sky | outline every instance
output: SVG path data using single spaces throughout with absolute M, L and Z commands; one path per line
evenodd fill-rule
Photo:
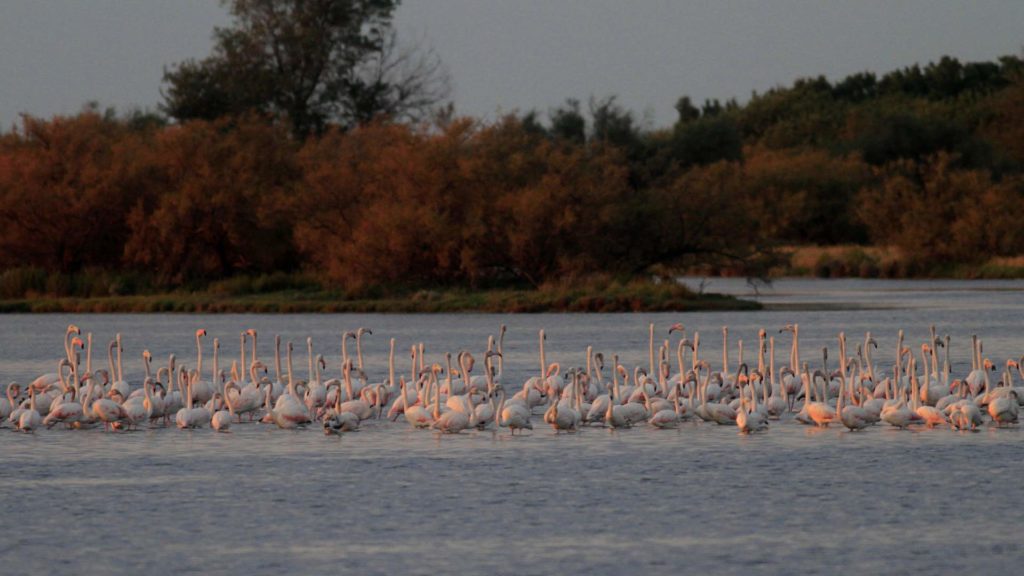
M 458 113 L 492 119 L 503 113 L 536 109 L 544 113 L 572 97 L 582 101 L 613 95 L 649 127 L 667 126 L 675 121 L 674 103 L 684 94 L 698 103 L 708 98 L 747 100 L 752 92 L 788 84 L 798 77 L 822 74 L 833 79 L 864 70 L 882 72 L 951 55 L 964 61 L 989 60 L 1005 54 L 1021 54 L 1024 43 L 1024 0 L 702 0 L 404 0 L 395 17 L 400 37 L 432 46 L 449 68 L 454 84 L 453 97 Z M 190 57 L 200 58 L 210 52 L 212 27 L 230 23 L 225 11 L 217 0 L 1 0 L 0 5 L 0 125 L 5 131 L 18 122 L 20 112 L 44 117 L 75 113 L 89 100 L 124 110 L 158 106 L 163 68 Z

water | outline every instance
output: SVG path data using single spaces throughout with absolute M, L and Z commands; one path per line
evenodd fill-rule
M 472 573 L 518 574 L 587 573 L 826 573 L 859 570 L 987 573 L 1017 569 L 1023 555 L 1020 535 L 1024 439 L 1018 429 L 896 431 L 880 425 L 858 434 L 776 422 L 766 434 L 741 438 L 734 427 L 691 424 L 674 431 L 589 429 L 555 436 L 536 415 L 534 432 L 518 438 L 484 431 L 444 437 L 399 423 L 366 422 L 360 432 L 326 438 L 319 430 L 285 431 L 257 424 L 234 425 L 231 434 L 164 429 L 118 434 L 90 431 L 0 432 L 0 492 L 6 527 L 0 549 L 2 573 L 182 572 L 207 574 L 346 573 L 383 574 Z M 547 328 L 549 359 L 565 367 L 582 364 L 587 343 L 630 364 L 647 364 L 647 322 L 656 322 L 660 339 L 672 321 L 701 332 L 705 357 L 718 364 L 723 323 L 752 350 L 760 326 L 779 338 L 778 358 L 787 355 L 790 335 L 776 332 L 785 323 L 800 322 L 802 356 L 817 362 L 819 346 L 833 344 L 839 328 L 858 340 L 870 329 L 880 344 L 875 358 L 887 367 L 900 327 L 911 344 L 920 344 L 932 323 L 953 338 L 952 357 L 957 375 L 969 368 L 969 337 L 976 332 L 984 338 L 985 354 L 998 362 L 1024 353 L 1024 282 L 789 281 L 760 296 L 769 309 L 751 313 L 563 315 L 298 315 L 294 316 L 96 315 L 0 316 L 0 380 L 24 380 L 55 369 L 64 327 L 71 321 L 96 334 L 94 362 L 105 365 L 105 343 L 118 330 L 124 335 L 126 377 L 134 381 L 141 373 L 140 351 L 146 346 L 162 361 L 170 351 L 194 366 L 194 330 L 201 326 L 222 340 L 221 355 L 237 357 L 238 331 L 251 326 L 260 330 L 260 358 L 272 366 L 272 333 L 296 342 L 296 371 L 306 376 L 305 336 L 311 335 L 336 376 L 340 332 L 368 325 L 375 333 L 364 340 L 368 370 L 374 380 L 385 374 L 388 337 L 399 341 L 398 371 L 408 371 L 408 345 L 423 338 L 433 360 L 447 350 L 480 349 L 502 321 L 508 324 L 505 383 L 516 385 L 536 372 L 536 329 Z M 744 283 L 715 280 L 708 289 L 744 293 Z M 210 366 L 208 337 L 203 367 Z

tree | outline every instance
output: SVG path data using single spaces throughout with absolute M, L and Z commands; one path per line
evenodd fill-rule
M 589 104 L 590 112 L 592 119 L 592 138 L 597 141 L 607 143 L 627 149 L 635 147 L 639 141 L 639 134 L 632 113 L 626 110 L 617 103 L 615 95 L 599 99 L 591 98 Z
M 49 121 L 23 116 L 23 136 L 0 153 L 0 267 L 37 266 L 52 271 L 71 273 L 93 266 L 116 266 L 128 232 L 122 224 L 133 195 L 143 193 L 145 186 L 135 166 L 139 157 L 145 153 L 151 130 L 129 131 L 124 121 L 101 114 L 90 105 L 75 117 L 56 117 Z
M 679 126 L 696 120 L 700 118 L 701 112 L 692 102 L 689 96 L 682 96 L 676 101 L 675 108 L 679 116 L 677 123 Z
M 677 124 L 672 140 L 672 154 L 681 166 L 702 165 L 712 164 L 721 160 L 738 160 L 742 158 L 742 139 L 734 120 L 730 117 L 713 115 L 684 124 Z
M 551 127 L 550 131 L 553 136 L 572 142 L 582 144 L 585 140 L 586 121 L 580 111 L 580 101 L 571 98 L 566 100 L 564 105 L 549 112 Z
M 381 114 L 401 118 L 418 118 L 447 96 L 447 72 L 433 52 L 419 57 L 414 49 L 399 47 L 390 23 L 399 0 L 224 0 L 234 20 L 230 27 L 214 29 L 214 53 L 200 61 L 188 60 L 165 71 L 164 111 L 177 120 L 212 119 L 254 111 L 290 120 L 294 135 L 301 138 L 323 132 L 329 122 L 340 122 L 347 128 Z
M 436 104 L 448 98 L 450 91 L 450 77 L 440 58 L 433 50 L 401 45 L 394 30 L 389 30 L 382 39 L 379 48 L 369 53 L 366 59 L 351 70 L 343 85 L 340 95 L 339 117 L 343 125 L 350 126 L 367 123 L 380 116 L 413 122 L 423 121 L 432 113 Z
M 286 127 L 272 126 L 243 117 L 238 119 L 233 130 L 224 130 L 224 121 L 213 123 L 198 121 L 161 132 L 147 161 L 148 180 L 154 184 L 152 192 L 139 197 L 124 221 L 129 236 L 124 243 L 124 264 L 153 273 L 162 283 L 175 285 L 190 281 L 209 281 L 240 273 L 263 273 L 292 270 L 297 267 L 290 239 L 293 227 L 285 220 L 290 215 L 278 206 L 277 198 L 288 197 L 292 184 L 300 178 L 294 163 L 295 152 Z

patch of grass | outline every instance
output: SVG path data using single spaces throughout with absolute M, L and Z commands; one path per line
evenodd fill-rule
M 993 258 L 986 262 L 977 264 L 930 261 L 908 256 L 893 248 L 843 245 L 839 246 L 804 246 L 787 248 L 788 265 L 772 270 L 771 276 L 812 276 L 824 278 L 856 277 L 863 278 L 947 278 L 970 279 L 1024 279 L 1024 256 Z
M 306 288 L 263 292 L 249 292 L 245 283 L 220 288 L 216 291 L 127 296 L 81 297 L 44 297 L 0 300 L 0 312 L 183 312 L 228 313 L 372 312 L 393 313 L 423 312 L 427 313 L 476 311 L 497 313 L 675 311 L 759 309 L 758 303 L 713 294 L 697 295 L 684 286 L 670 282 L 638 281 L 621 282 L 604 279 L 587 279 L 542 286 L 534 290 L 501 289 L 477 291 L 459 289 L 420 291 L 402 295 L 373 298 L 349 298 L 344 293 Z

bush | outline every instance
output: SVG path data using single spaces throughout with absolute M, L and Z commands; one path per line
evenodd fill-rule
M 0 275 L 0 296 L 6 299 L 23 298 L 30 294 L 41 294 L 45 292 L 47 281 L 47 272 L 40 268 L 29 268 L 14 268 L 3 271 Z

